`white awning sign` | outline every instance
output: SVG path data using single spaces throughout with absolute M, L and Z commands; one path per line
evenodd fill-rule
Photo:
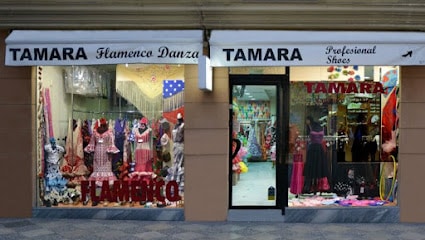
M 11 66 L 61 65 L 89 65 L 112 64 L 137 63 L 174 64 L 197 64 L 202 51 L 203 44 L 202 31 L 192 31 L 13 31 L 6 40 L 6 54 L 5 64 Z
M 319 32 L 273 31 L 226 31 L 213 31 L 210 41 L 211 65 L 215 67 L 232 66 L 317 66 L 340 65 L 425 65 L 425 33 L 409 33 L 381 32 L 377 33 L 369 32 Z

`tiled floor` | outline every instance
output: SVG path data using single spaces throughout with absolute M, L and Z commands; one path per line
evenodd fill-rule
M 275 200 L 268 200 L 268 188 L 271 186 L 275 188 L 276 186 L 276 169 L 272 167 L 272 162 L 248 162 L 248 172 L 240 174 L 240 178 L 237 182 L 237 184 L 232 187 L 232 202 L 233 206 L 272 206 L 276 205 Z
M 210 239 L 233 240 L 250 240 L 297 239 L 302 240 L 306 239 L 313 240 L 356 240 L 360 239 L 365 240 L 371 239 L 376 240 L 418 240 L 425 239 L 425 224 L 351 224 L 317 224 L 270 222 L 217 222 L 153 221 L 102 220 L 82 219 L 0 219 L 0 240 L 29 240 L 33 239 L 52 240 L 72 240 L 123 239 L 127 240 L 138 239 L 152 240 L 159 239 L 206 240 Z

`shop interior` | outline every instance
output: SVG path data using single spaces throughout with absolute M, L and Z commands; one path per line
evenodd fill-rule
M 235 154 L 232 159 L 232 206 L 272 206 L 276 205 L 275 198 L 264 201 L 268 188 L 275 188 L 276 184 L 276 173 L 273 169 L 276 158 L 276 129 L 275 125 L 276 121 L 276 86 L 258 85 L 237 85 L 233 87 L 233 139 L 240 140 L 233 142 L 233 151 Z M 240 147 L 235 145 L 240 143 Z

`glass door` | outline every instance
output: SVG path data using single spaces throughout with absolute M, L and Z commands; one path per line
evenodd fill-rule
M 281 158 L 285 156 L 282 151 L 286 148 L 282 146 L 284 134 L 281 128 L 284 124 L 282 99 L 284 78 L 280 75 L 231 75 L 231 99 L 230 154 L 229 159 L 230 165 L 230 208 L 279 208 L 287 205 L 287 194 L 282 194 L 287 182 L 285 176 L 286 172 L 284 162 Z

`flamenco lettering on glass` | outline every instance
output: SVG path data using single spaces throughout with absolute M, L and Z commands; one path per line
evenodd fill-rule
M 145 181 L 114 181 L 112 189 L 110 187 L 109 183 L 105 180 L 102 185 L 100 195 L 96 195 L 96 181 L 81 181 L 81 185 L 82 199 L 86 200 L 90 196 L 91 200 L 96 202 L 101 201 L 117 202 L 118 201 L 133 201 L 137 202 L 142 201 L 148 201 L 152 202 L 155 198 L 159 201 L 165 201 L 165 198 L 171 202 L 182 200 L 178 193 L 179 187 L 177 181 L 169 181 L 166 185 L 164 181 L 152 181 L 150 184 Z M 165 197 L 161 194 L 163 191 L 165 187 Z

